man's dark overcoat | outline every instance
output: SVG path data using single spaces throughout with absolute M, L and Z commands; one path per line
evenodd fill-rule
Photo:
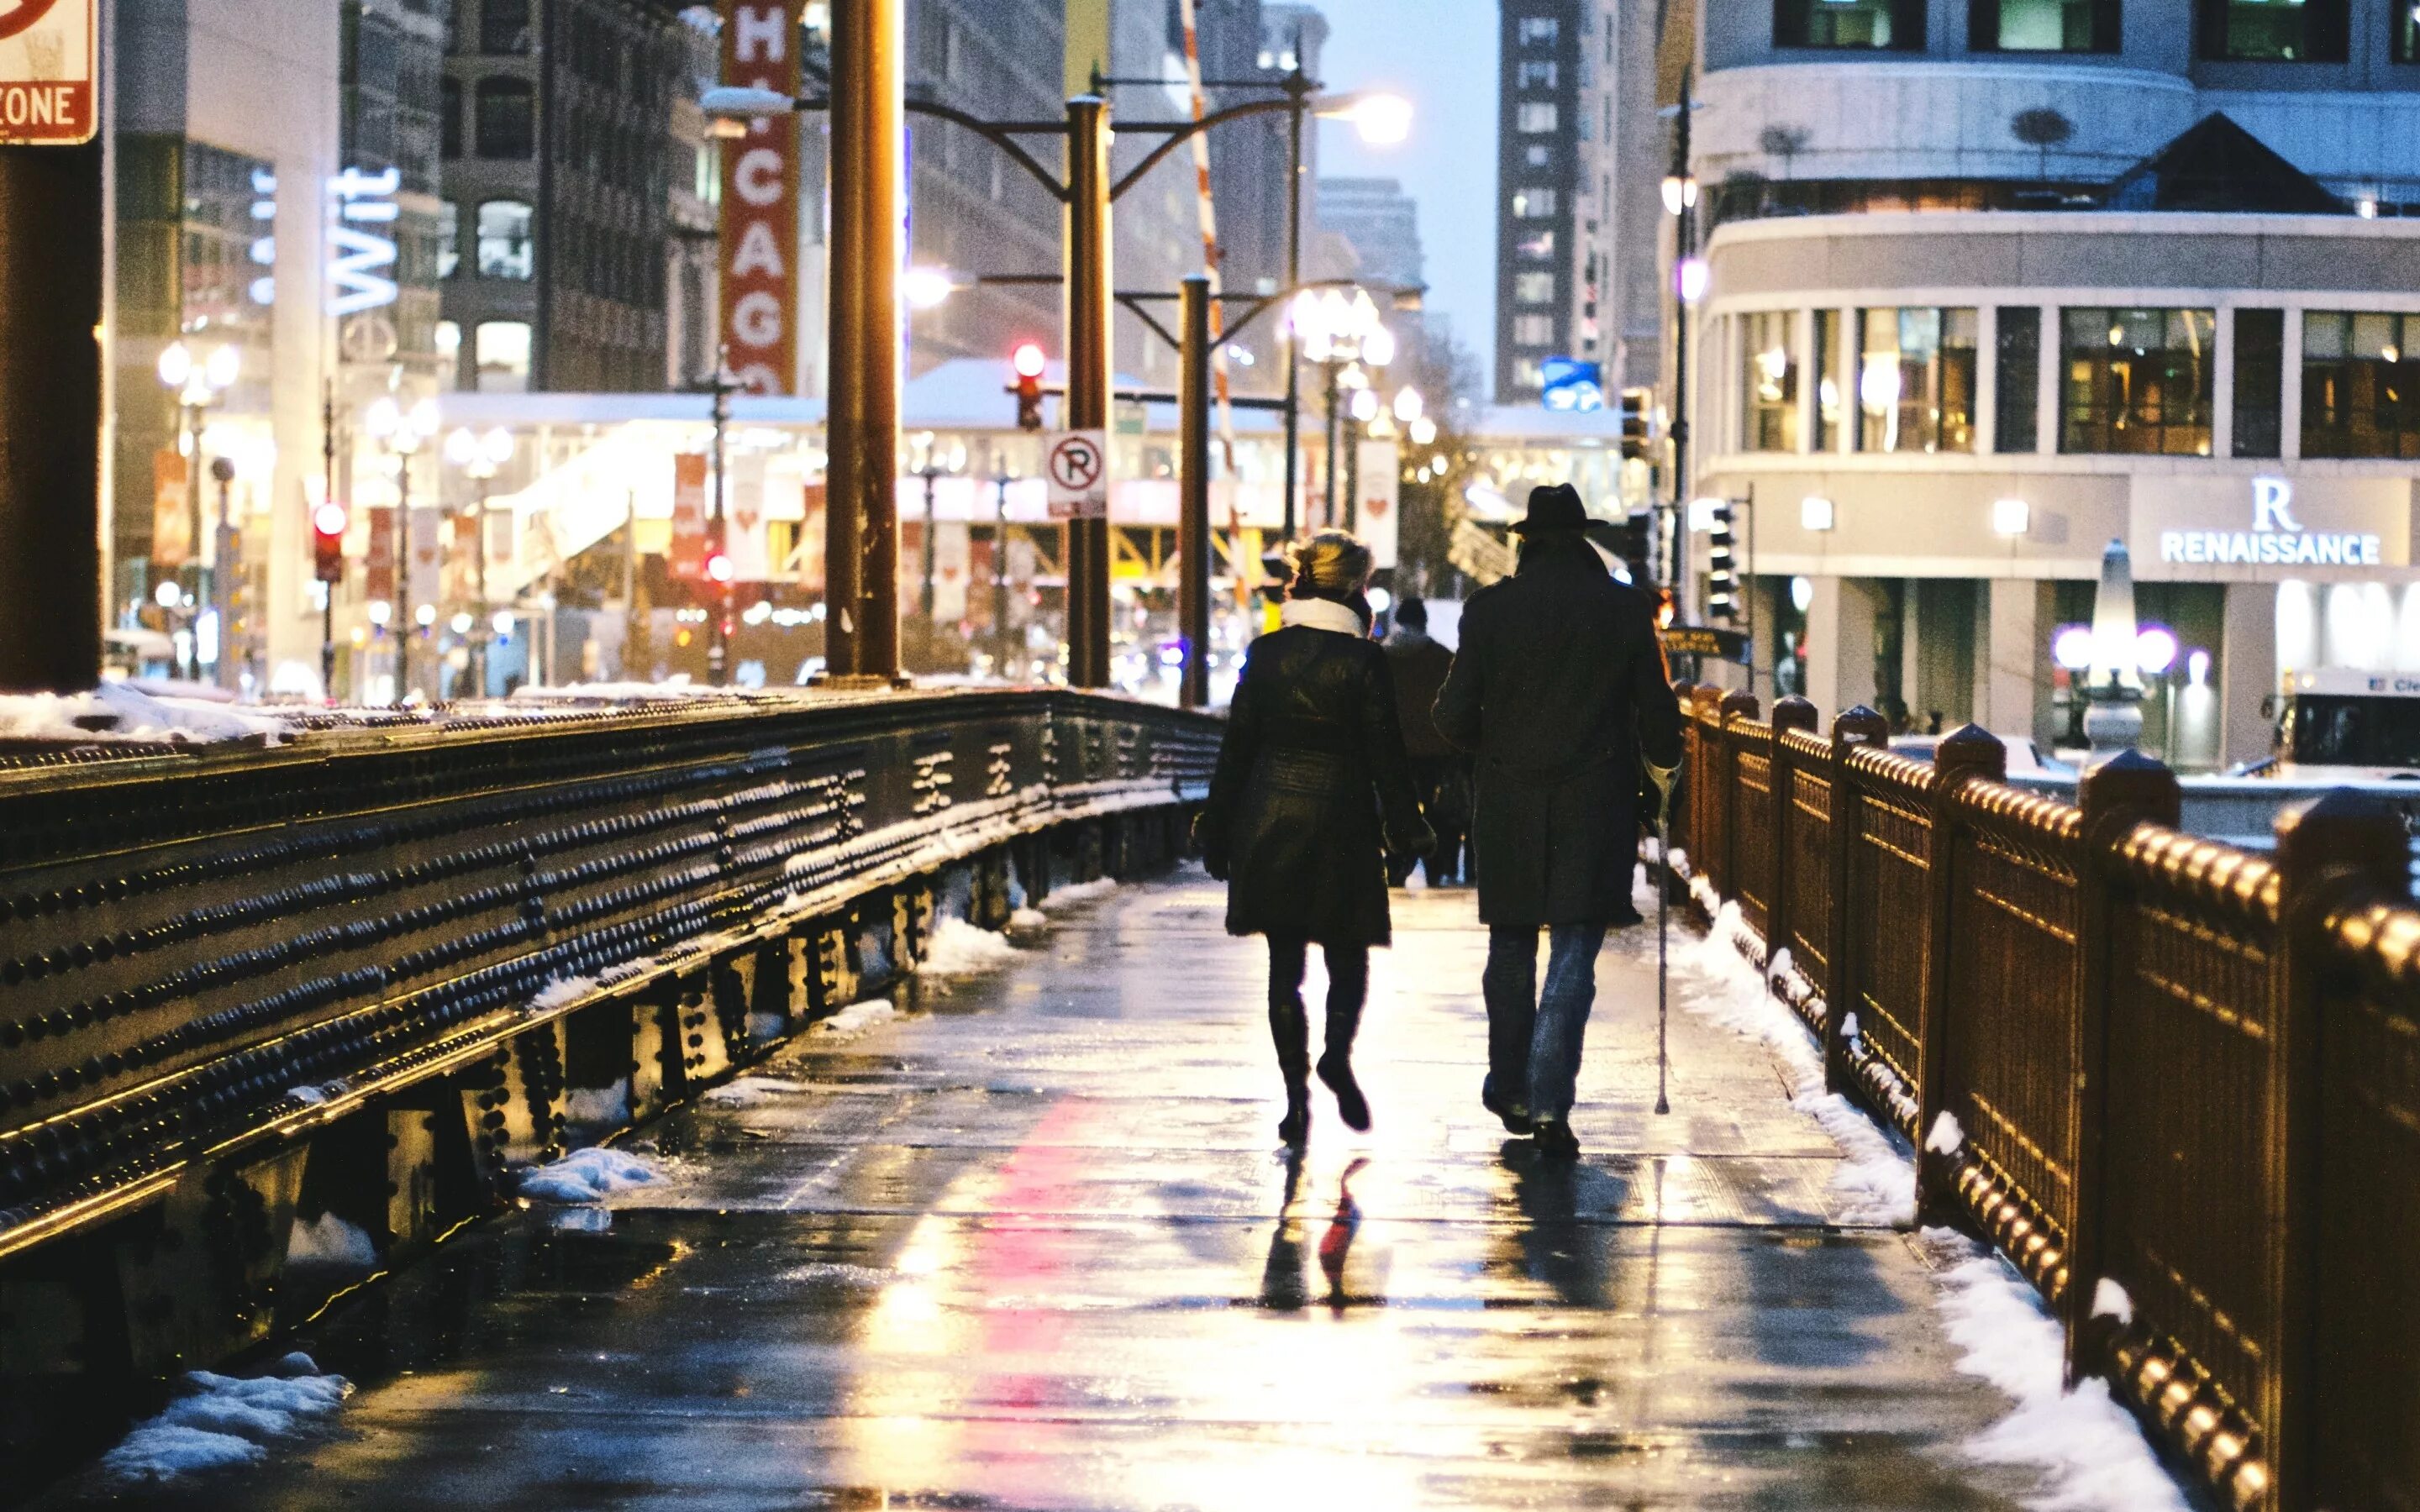
M 1646 595 L 1616 580 L 1576 531 L 1532 535 L 1514 576 L 1478 591 L 1464 607 L 1458 652 L 1434 714 L 1446 737 L 1477 756 L 1474 833 L 1481 919 L 1491 925 L 1613 924 L 1636 918 L 1630 892 L 1637 856 L 1641 753 L 1661 767 L 1679 764 L 1682 724 Z
M 1411 782 L 1387 657 L 1378 644 L 1361 637 L 1297 624 L 1265 634 L 1252 643 L 1231 706 L 1229 722 L 1198 833 L 1211 872 L 1230 881 L 1226 928 L 1235 935 L 1292 930 L 1322 945 L 1385 945 L 1390 937 L 1384 855 L 1387 839 L 1419 849 L 1427 834 Z

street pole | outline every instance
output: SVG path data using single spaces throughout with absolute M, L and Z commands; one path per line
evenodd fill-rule
M 1299 66 L 1288 77 L 1283 87 L 1291 103 L 1289 157 L 1286 288 L 1291 291 L 1301 287 L 1300 268 L 1304 123 L 1309 105 L 1311 84 Z M 1285 406 L 1283 539 L 1292 541 L 1297 530 L 1298 455 L 1300 404 L 1299 344 L 1296 333 L 1285 329 L 1280 334 L 1286 356 L 1287 377 Z
M 336 656 L 334 630 L 334 604 L 338 583 L 322 582 L 322 600 L 321 693 L 324 701 L 334 702 L 334 674 Z M 323 501 L 336 499 L 335 480 L 336 442 L 333 378 L 323 378 L 322 424 L 323 427 Z
M 727 441 L 730 386 L 727 367 L 719 354 L 712 396 L 714 488 L 707 531 L 707 562 L 725 559 L 726 533 Z M 724 687 L 727 675 L 731 583 L 713 580 L 709 574 L 709 590 L 715 597 L 708 652 L 708 679 L 711 686 Z
M 1359 479 L 1358 446 L 1363 425 L 1349 410 L 1339 422 L 1345 476 L 1341 520 L 1342 528 L 1349 532 L 1357 529 Z
M 218 624 L 218 657 L 215 665 L 217 685 L 229 690 L 240 689 L 241 666 L 237 656 L 236 618 L 234 607 L 236 576 L 240 568 L 240 536 L 232 518 L 230 494 L 235 469 L 231 460 L 224 456 L 212 460 L 211 474 L 218 486 L 218 508 L 212 557 L 211 605 Z
M 1332 361 L 1326 363 L 1325 404 L 1323 438 L 1325 444 L 1325 499 L 1323 523 L 1332 528 L 1338 519 L 1338 494 L 1340 365 Z
M 1011 481 L 1004 458 L 998 463 L 996 479 L 997 507 L 993 557 L 994 576 L 994 625 L 996 644 L 996 673 L 1005 679 L 1010 657 L 1009 617 L 1008 537 L 1006 513 L 1008 485 Z
M 394 702 L 400 704 L 408 692 L 410 680 L 410 640 L 412 624 L 411 560 L 410 556 L 411 455 L 397 450 L 398 503 L 396 512 L 394 552 L 394 598 L 389 623 L 396 639 Z
M 187 473 L 187 563 L 190 573 L 189 601 L 195 606 L 214 599 L 214 591 L 207 595 L 201 546 L 205 522 L 202 480 L 202 406 L 180 400 L 180 412 L 188 440 Z M 196 615 L 196 632 L 188 638 L 184 672 L 188 679 L 198 682 L 200 673 L 198 619 Z
M 473 554 L 473 578 L 472 590 L 473 623 L 469 640 L 469 681 L 478 698 L 487 696 L 487 648 L 492 629 L 487 583 L 486 530 L 487 505 L 490 478 L 474 477 L 475 494 L 472 518 Z M 635 514 L 630 526 L 635 534 Z
M 1671 429 L 1673 475 L 1671 580 L 1683 591 L 1684 599 L 1692 595 L 1684 558 L 1687 537 L 1686 515 L 1689 490 L 1688 465 L 1688 366 L 1691 315 L 1687 301 L 1680 297 L 1679 269 L 1692 254 L 1694 207 L 1684 197 L 1676 218 L 1676 250 L 1673 292 L 1676 311 L 1674 384 Z M 1683 74 L 1676 129 L 1676 173 L 1685 183 L 1690 174 L 1691 98 L 1689 77 Z
M 921 609 L 928 648 L 934 637 L 934 623 L 936 616 L 936 507 L 935 497 L 937 471 L 929 463 L 923 471 L 923 524 L 922 535 L 922 583 Z
M 831 8 L 830 356 L 827 486 L 827 662 L 829 681 L 843 687 L 890 686 L 898 676 L 895 488 L 901 346 L 896 288 L 904 151 L 904 0 L 852 0 Z
M 1068 173 L 1064 246 L 1067 302 L 1065 430 L 1107 432 L 1109 422 L 1112 366 L 1110 316 L 1113 295 L 1110 233 L 1109 111 L 1106 100 L 1080 95 L 1067 101 Z M 1069 521 L 1067 589 L 1070 654 L 1069 685 L 1078 687 L 1103 687 L 1109 684 L 1109 529 L 1105 511 Z
M 1185 657 L 1180 683 L 1180 704 L 1192 709 L 1208 703 L 1209 604 L 1212 552 L 1209 495 L 1211 370 L 1210 279 L 1197 272 L 1181 279 L 1180 496 L 1179 563 L 1181 568 L 1179 626 Z

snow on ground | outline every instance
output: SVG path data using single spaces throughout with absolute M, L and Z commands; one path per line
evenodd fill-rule
M 1056 887 L 1041 901 L 1040 907 L 1047 913 L 1054 913 L 1112 893 L 1118 887 L 1117 879 L 1105 877 L 1087 882 Z
M 0 739 L 8 737 L 115 744 L 138 743 L 181 745 L 260 737 L 274 745 L 287 735 L 287 726 L 273 717 L 233 708 L 209 700 L 160 697 L 119 684 L 105 683 L 91 692 L 63 695 L 35 694 L 0 697 Z
M 297 1352 L 281 1359 L 267 1376 L 246 1379 L 196 1370 L 185 1376 L 177 1397 L 158 1415 L 137 1426 L 100 1461 L 103 1477 L 123 1482 L 165 1482 L 189 1473 L 259 1461 L 272 1444 L 290 1439 L 332 1417 L 353 1389 L 342 1376 L 320 1374 L 309 1356 Z
M 2043 1512 L 2187 1512 L 2188 1504 L 2129 1413 L 2096 1378 L 2065 1392 L 2062 1333 L 2037 1291 L 1995 1252 L 1953 1229 L 1926 1227 L 1916 1240 L 1935 1267 L 1936 1301 L 1948 1338 L 1964 1352 L 1958 1368 L 1986 1381 L 2015 1402 L 2015 1410 L 1962 1447 L 1979 1461 L 2037 1468 L 2044 1487 L 2028 1504 Z M 1873 1122 L 1840 1096 L 1824 1091 L 1822 1056 L 1813 1038 L 1733 944 L 1742 927 L 1736 903 L 1724 903 L 1709 935 L 1674 940 L 1669 953 L 1675 1002 L 1700 1017 L 1768 1044 L 1784 1065 L 1793 1086 L 1792 1106 L 1819 1121 L 1846 1157 L 1831 1184 L 1845 1203 L 1841 1222 L 1912 1227 L 1915 1214 L 1915 1166 Z M 1945 1119 L 1929 1134 L 1929 1146 L 1955 1149 L 1963 1140 L 1955 1120 Z M 1770 973 L 1777 977 L 1790 962 L 1786 949 L 1776 954 Z M 1638 896 L 1643 913 L 1655 903 L 1652 888 L 1642 885 Z
M 1047 916 L 1037 909 L 1028 906 L 1020 906 L 1014 911 L 1009 918 L 1007 928 L 1014 933 L 1038 932 L 1047 929 L 1049 921 Z
M 812 1025 L 809 1033 L 827 1038 L 854 1036 L 895 1017 L 896 1010 L 889 998 L 868 1000 L 851 1005 Z
M 919 970 L 939 975 L 970 975 L 1008 964 L 1023 954 L 1001 934 L 987 931 L 963 918 L 945 917 L 939 919 L 932 929 Z
M 566 1093 L 566 1114 L 567 1121 L 575 1125 L 598 1125 L 626 1123 L 630 1119 L 630 1107 L 628 1088 L 618 1086 L 608 1088 L 571 1088 Z
M 728 1108 L 746 1108 L 757 1106 L 781 1097 L 798 1094 L 804 1089 L 799 1084 L 772 1077 L 743 1076 L 706 1091 L 700 1101 L 707 1105 Z
M 287 1257 L 288 1265 L 314 1265 L 359 1271 L 374 1270 L 379 1258 L 375 1243 L 365 1232 L 333 1212 L 324 1212 L 317 1221 L 307 1223 L 297 1217 L 290 1231 Z
M 1979 1461 L 2038 1467 L 2045 1473 L 2045 1488 L 2029 1504 L 2044 1512 L 2187 1512 L 2188 1503 L 2148 1444 L 2135 1419 L 2112 1397 L 2107 1382 L 2095 1377 L 2064 1391 L 2062 1331 L 2035 1290 L 1995 1253 L 1956 1230 L 1927 1227 L 1919 1242 L 1942 1268 L 1934 1277 L 1947 1334 L 1962 1351 L 1958 1368 L 1986 1381 L 2017 1402 L 2015 1411 L 1963 1446 Z
M 1822 1054 L 1802 1022 L 1767 989 L 1766 980 L 1732 944 L 1740 926 L 1737 905 L 1725 903 L 1709 935 L 1674 941 L 1670 955 L 1674 1001 L 1700 1017 L 1766 1044 L 1782 1063 L 1791 1080 L 1793 1107 L 1816 1120 L 1841 1148 L 1844 1159 L 1831 1181 L 1842 1223 L 1906 1227 L 1915 1220 L 1915 1172 L 1913 1163 L 1868 1119 L 1840 1095 L 1825 1090 Z M 1655 906 L 1652 888 L 1642 889 L 1642 912 Z M 1775 958 L 1776 975 L 1789 964 L 1786 951 Z
M 650 1158 L 600 1146 L 574 1151 L 560 1161 L 524 1170 L 519 1177 L 520 1195 L 537 1201 L 572 1204 L 595 1202 L 618 1192 L 658 1181 L 665 1174 L 660 1163 Z

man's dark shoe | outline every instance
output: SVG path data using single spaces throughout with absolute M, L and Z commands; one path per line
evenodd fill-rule
M 1561 1161 L 1576 1161 L 1581 1153 L 1579 1143 L 1567 1123 L 1556 1119 L 1538 1121 L 1534 1130 L 1535 1144 L 1542 1157 Z
M 1516 1135 L 1528 1135 L 1533 1132 L 1533 1126 L 1527 1108 L 1516 1103 L 1510 1103 L 1498 1098 L 1495 1092 L 1491 1082 L 1482 1085 L 1481 1102 L 1486 1110 L 1497 1117 L 1507 1131 Z

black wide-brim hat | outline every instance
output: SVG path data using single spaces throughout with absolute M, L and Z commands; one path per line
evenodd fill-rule
M 1568 483 L 1534 487 L 1529 496 L 1527 517 L 1510 527 L 1514 533 L 1527 534 L 1546 531 L 1581 530 L 1590 522 L 1580 494 Z

